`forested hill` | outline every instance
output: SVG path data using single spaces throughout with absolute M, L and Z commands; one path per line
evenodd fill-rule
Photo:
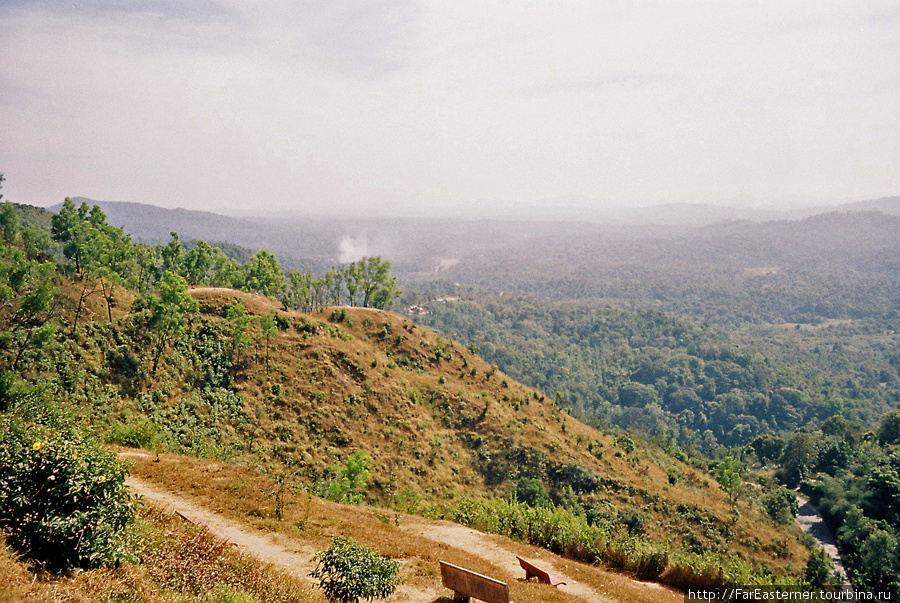
M 623 310 L 542 303 L 527 299 L 506 297 L 431 302 L 417 308 L 415 319 L 467 344 L 478 346 L 483 356 L 523 382 L 556 394 L 561 405 L 588 419 L 606 422 L 651 434 L 660 434 L 699 448 L 748 444 L 756 436 L 813 427 L 835 414 L 876 425 L 882 415 L 900 403 L 900 336 L 879 326 L 838 324 L 828 328 L 800 330 L 777 327 L 728 332 L 693 323 L 656 310 Z

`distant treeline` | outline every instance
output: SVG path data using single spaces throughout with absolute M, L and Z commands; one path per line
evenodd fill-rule
M 3 211 L 8 230 L 13 233 L 20 221 L 27 226 L 22 231 L 23 249 L 30 259 L 49 259 L 57 257 L 69 273 L 91 277 L 86 282 L 99 285 L 108 301 L 112 300 L 113 287 L 125 286 L 141 294 L 153 288 L 167 272 L 184 278 L 188 286 L 226 287 L 265 295 L 282 301 L 286 307 L 308 311 L 341 304 L 381 308 L 389 305 L 400 292 L 390 272 L 391 263 L 378 257 L 365 258 L 344 266 L 334 267 L 321 277 L 297 271 L 285 272 L 274 255 L 264 249 L 251 255 L 247 250 L 230 244 L 215 246 L 202 240 L 183 243 L 174 231 L 168 243 L 153 246 L 135 241 L 121 229 L 111 226 L 99 206 L 77 205 L 67 198 L 58 212 L 47 220 L 38 219 L 26 206 L 5 205 Z

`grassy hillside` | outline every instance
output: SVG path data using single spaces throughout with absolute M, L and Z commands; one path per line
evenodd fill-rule
M 126 312 L 130 296 L 123 291 L 114 322 L 95 320 L 44 352 L 54 361 L 35 362 L 28 378 L 43 381 L 72 403 L 113 442 L 216 459 L 249 467 L 278 483 L 291 482 L 326 496 L 356 450 L 371 456 L 371 477 L 358 499 L 426 515 L 452 517 L 464 499 L 475 496 L 512 496 L 523 478 L 540 480 L 550 499 L 603 528 L 610 543 L 639 539 L 676 553 L 740 560 L 762 572 L 782 573 L 802 567 L 806 554 L 782 527 L 773 525 L 746 496 L 733 504 L 714 479 L 626 435 L 598 432 L 569 417 L 541 393 L 517 383 L 466 349 L 393 313 L 344 307 L 313 315 L 283 311 L 269 298 L 228 290 L 207 288 L 190 291 L 200 306 L 188 336 L 168 350 L 156 374 L 150 376 L 146 337 L 139 314 Z M 222 316 L 237 299 L 253 318 L 274 314 L 278 327 L 267 343 L 260 327 L 249 326 L 250 345 L 231 354 L 232 324 Z M 88 300 L 88 315 L 103 318 L 106 309 L 102 299 Z M 78 286 L 71 286 L 69 303 L 75 304 Z

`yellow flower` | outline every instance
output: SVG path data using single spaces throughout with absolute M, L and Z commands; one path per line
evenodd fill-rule
M 100 476 L 97 480 L 98 483 L 104 483 L 106 479 L 106 477 L 104 476 Z
M 35 451 L 37 451 L 44 447 L 44 445 L 41 441 L 37 441 L 33 444 L 32 449 Z

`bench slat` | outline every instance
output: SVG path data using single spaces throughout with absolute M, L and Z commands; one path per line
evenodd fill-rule
M 440 566 L 443 585 L 461 595 L 481 600 L 487 603 L 509 603 L 509 589 L 506 583 L 455 565 L 440 560 Z

